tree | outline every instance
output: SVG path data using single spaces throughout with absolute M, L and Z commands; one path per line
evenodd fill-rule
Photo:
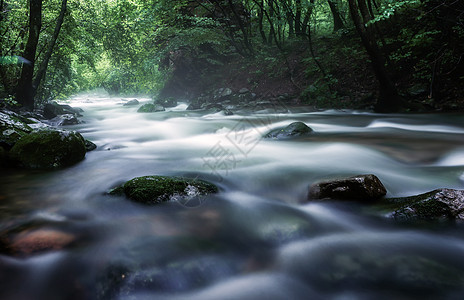
M 42 0 L 30 0 L 29 9 L 29 33 L 27 43 L 22 57 L 29 62 L 23 63 L 21 74 L 16 93 L 16 100 L 25 108 L 32 110 L 34 106 L 34 89 L 37 87 L 33 87 L 33 75 L 35 63 L 36 50 L 39 39 L 40 30 L 42 25 Z
M 60 13 L 57 20 L 56 25 L 47 50 L 38 70 L 32 86 L 33 90 L 32 97 L 35 97 L 38 88 L 45 75 L 49 62 L 51 57 L 63 23 L 67 7 L 67 0 L 62 0 L 61 6 Z
M 389 112 L 398 111 L 403 103 L 403 102 L 385 67 L 386 60 L 377 45 L 377 42 L 373 34 L 371 27 L 366 25 L 372 20 L 367 8 L 366 0 L 348 0 L 349 8 L 351 16 L 364 47 L 370 58 L 372 68 L 379 84 L 379 96 L 376 107 L 376 110 L 380 112 Z

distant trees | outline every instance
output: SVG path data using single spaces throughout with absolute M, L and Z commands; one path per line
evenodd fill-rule
M 180 0 L 128 0 L 106 1 L 52 0 L 0 0 L 0 97 L 12 95 L 25 107 L 32 108 L 35 101 L 42 101 L 97 87 L 104 87 L 110 92 L 143 93 L 156 93 L 168 78 L 182 74 L 193 86 L 204 70 L 222 65 L 229 59 L 240 57 L 250 59 L 266 57 L 271 61 L 278 52 L 284 57 L 295 41 L 306 44 L 317 72 L 328 84 L 337 78 L 328 67 L 334 62 L 321 59 L 317 37 L 322 35 L 341 40 L 350 38 L 350 45 L 358 45 L 350 50 L 354 53 L 363 46 L 379 85 L 378 110 L 395 110 L 403 104 L 396 78 L 414 70 L 409 79 L 429 85 L 428 98 L 439 99 L 444 86 L 451 80 L 461 80 L 463 67 L 464 12 L 460 1 L 450 0 Z

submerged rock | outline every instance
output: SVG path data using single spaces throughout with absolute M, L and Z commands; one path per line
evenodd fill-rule
M 31 255 L 37 253 L 48 251 L 55 251 L 60 250 L 68 246 L 76 240 L 76 237 L 72 234 L 52 229 L 39 229 L 30 232 L 26 231 L 18 234 L 12 238 L 6 246 L 10 253 L 14 255 Z
M 423 194 L 407 197 L 386 199 L 385 202 L 392 208 L 392 212 L 388 214 L 392 219 L 405 221 L 410 220 L 464 220 L 464 190 L 444 189 L 438 189 Z
M 351 177 L 324 181 L 312 184 L 309 189 L 308 200 L 316 199 L 326 199 L 349 200 L 361 200 L 366 201 L 378 199 L 386 195 L 386 189 L 378 178 L 375 175 L 370 174 L 366 175 L 359 175 Z
M 45 129 L 40 129 L 33 132 L 20 138 L 10 151 L 10 157 L 22 167 L 31 168 L 43 168 L 47 169 L 65 167 L 76 163 L 84 159 L 86 151 L 84 138 L 78 133 L 74 131 L 69 131 Z
M 282 139 L 286 139 L 296 137 L 306 136 L 312 133 L 314 131 L 304 123 L 302 122 L 294 122 L 288 125 L 289 126 L 279 128 L 272 130 L 263 137 L 265 138 Z
M 165 111 L 165 109 L 163 106 L 156 104 L 149 103 L 142 105 L 137 111 L 137 112 L 142 113 L 147 113 L 156 112 Z
M 168 201 L 177 197 L 195 197 L 201 195 L 206 195 L 218 192 L 218 188 L 211 183 L 202 180 L 179 178 L 180 177 L 157 176 L 145 176 L 132 179 L 124 184 L 110 191 L 109 194 L 114 195 L 124 195 L 134 201 L 146 204 L 155 204 Z

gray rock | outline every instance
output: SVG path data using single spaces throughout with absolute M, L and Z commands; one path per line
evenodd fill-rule
M 368 201 L 376 200 L 386 195 L 386 189 L 378 178 L 375 175 L 369 174 L 367 175 L 359 175 L 351 177 L 324 181 L 312 184 L 309 189 L 308 200 L 319 199 L 353 200 Z
M 283 139 L 285 139 L 297 137 L 306 136 L 312 133 L 313 131 L 312 129 L 302 122 L 294 122 L 285 127 L 279 128 L 272 130 L 264 136 L 264 138 Z
M 91 141 L 86 139 L 85 142 L 86 151 L 89 152 L 95 150 L 97 147 L 97 145 Z
M 79 124 L 80 123 L 75 114 L 61 114 L 63 115 L 59 115 L 49 121 L 51 125 L 56 126 L 62 126 Z
M 167 97 L 169 98 L 159 99 L 155 100 L 154 103 L 163 106 L 165 108 L 173 107 L 177 106 L 178 103 L 176 99 L 172 97 Z
M 245 94 L 250 92 L 249 89 L 245 88 L 241 88 L 239 91 L 239 94 Z

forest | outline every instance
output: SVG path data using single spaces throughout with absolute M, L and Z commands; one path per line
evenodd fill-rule
M 464 0 L 0 0 L 0 299 L 151 300 L 273 299 L 277 300 L 404 299 L 463 299 L 464 287 Z
M 153 99 L 175 97 L 190 101 L 221 87 L 246 88 L 263 98 L 276 98 L 283 95 L 295 103 L 321 108 L 373 109 L 380 112 L 455 111 L 464 109 L 464 4 L 457 0 L 187 0 L 113 0 L 109 1 L 55 0 L 1 0 L 0 5 L 0 98 L 3 106 L 16 106 L 30 110 L 53 100 L 62 99 L 81 92 L 103 87 L 112 94 L 128 95 L 133 94 L 150 95 Z

